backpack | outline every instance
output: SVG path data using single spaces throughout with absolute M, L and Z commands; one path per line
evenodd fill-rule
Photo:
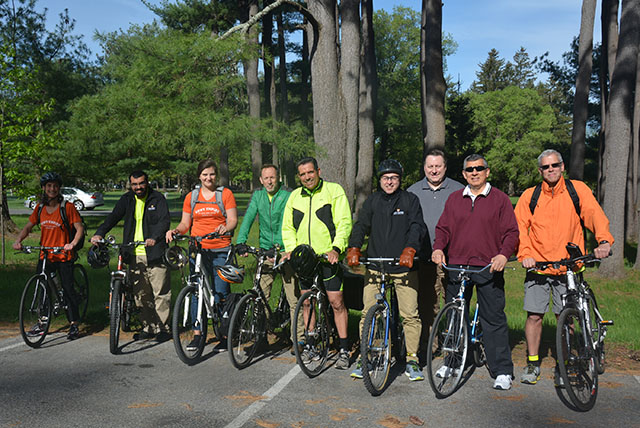
M 72 242 L 77 232 L 75 228 L 70 225 L 66 211 L 66 205 L 70 202 L 63 200 L 60 204 L 60 213 L 64 227 L 67 231 L 69 236 L 69 242 Z M 76 252 L 82 249 L 84 245 L 85 240 L 83 235 L 83 237 L 74 248 Z M 38 204 L 37 224 L 40 224 L 41 213 L 43 208 L 42 204 Z M 79 212 L 78 212 L 81 222 L 84 227 L 84 222 Z M 83 234 L 86 236 L 86 231 L 87 229 L 85 225 Z
M 228 336 L 228 332 L 230 325 L 231 318 L 237 304 L 243 296 L 245 294 L 239 293 L 230 293 L 226 298 L 222 307 L 221 314 L 220 318 L 221 318 L 220 332 L 222 337 Z
M 220 186 L 216 188 L 215 195 L 215 202 L 203 201 L 198 201 L 199 192 L 200 188 L 196 187 L 193 191 L 191 195 L 190 206 L 191 204 L 191 218 L 193 219 L 194 210 L 197 203 L 204 204 L 216 204 L 225 218 L 227 217 L 225 208 L 222 199 L 222 193 L 225 186 Z

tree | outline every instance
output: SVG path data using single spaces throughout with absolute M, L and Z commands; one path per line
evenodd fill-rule
M 494 48 L 489 51 L 487 60 L 483 63 L 479 64 L 480 70 L 476 74 L 477 79 L 471 84 L 470 91 L 478 93 L 485 93 L 503 89 L 508 86 L 508 78 L 505 69 L 506 61 L 499 57 L 499 52 Z

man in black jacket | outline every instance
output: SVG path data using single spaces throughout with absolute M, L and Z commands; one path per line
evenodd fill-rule
M 170 336 L 168 323 L 171 297 L 170 276 L 163 262 L 163 256 L 166 246 L 164 237 L 170 226 L 170 218 L 167 202 L 162 194 L 150 188 L 147 174 L 139 169 L 130 174 L 129 178 L 131 190 L 123 195 L 116 204 L 112 212 L 98 228 L 91 240 L 94 244 L 100 241 L 120 220 L 124 219 L 123 242 L 144 241 L 145 245 L 123 248 L 123 261 L 130 266 L 130 277 L 136 297 L 136 305 L 141 308 L 140 318 L 143 328 L 141 332 L 133 336 L 135 340 L 155 338 L 159 341 L 169 340 Z
M 365 236 L 369 236 L 367 251 L 369 257 L 399 258 L 399 265 L 389 265 L 385 270 L 389 273 L 388 277 L 393 281 L 397 292 L 399 311 L 402 318 L 407 352 L 407 363 L 405 373 L 412 382 L 425 379 L 419 368 L 417 355 L 421 329 L 421 323 L 418 313 L 418 288 L 419 284 L 417 271 L 414 265 L 414 257 L 426 233 L 426 226 L 424 222 L 420 202 L 417 196 L 400 188 L 403 170 L 399 161 L 388 159 L 380 163 L 378 171 L 381 191 L 374 192 L 364 203 L 351 233 L 347 255 L 348 265 L 353 266 L 359 264 L 360 250 L 364 242 Z M 380 292 L 380 273 L 370 266 L 366 271 L 363 298 L 364 306 L 360 323 L 361 332 L 366 313 L 376 302 L 376 294 Z M 360 362 L 350 376 L 356 378 L 362 378 L 362 367 Z

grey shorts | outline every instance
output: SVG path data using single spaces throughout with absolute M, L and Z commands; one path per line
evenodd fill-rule
M 528 272 L 525 279 L 524 286 L 524 310 L 533 313 L 543 314 L 548 312 L 550 295 L 551 294 L 553 303 L 552 310 L 557 316 L 563 308 L 561 296 L 566 293 L 567 289 L 566 284 L 566 276 L 541 275 L 533 272 Z

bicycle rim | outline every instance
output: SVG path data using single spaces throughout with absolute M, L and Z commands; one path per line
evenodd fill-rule
M 378 304 L 369 309 L 366 315 L 363 326 L 361 342 L 361 351 L 362 373 L 364 384 L 368 391 L 374 396 L 380 395 L 386 388 L 390 370 L 391 362 L 391 349 L 389 337 L 390 330 L 388 324 L 387 312 L 385 306 L 381 304 Z
M 577 409 L 581 411 L 589 411 L 594 405 L 597 397 L 598 385 L 598 375 L 596 359 L 592 348 L 585 341 L 585 321 L 578 310 L 574 308 L 567 308 L 562 311 L 558 320 L 556 339 L 556 347 L 559 371 L 570 399 Z
M 249 293 L 242 297 L 238 303 L 231 317 L 227 345 L 230 358 L 233 365 L 239 369 L 243 369 L 249 365 L 257 349 L 261 339 L 265 334 L 264 330 L 266 323 L 264 311 L 261 304 L 253 293 Z
M 427 348 L 427 369 L 430 385 L 437 398 L 446 398 L 456 391 L 460 383 L 463 373 L 468 350 L 468 328 L 463 316 L 461 307 L 456 302 L 451 302 L 444 306 L 437 316 L 432 327 Z M 434 349 L 438 350 L 437 354 Z
M 110 310 L 110 329 L 109 342 L 110 352 L 115 355 L 120 351 L 118 347 L 119 343 L 120 325 L 122 313 L 123 298 L 121 290 L 122 290 L 122 281 L 118 279 L 113 280 L 109 310 Z
M 86 271 L 82 265 L 78 264 L 74 264 L 73 269 L 74 284 L 73 282 L 74 289 L 78 297 L 78 310 L 80 321 L 84 320 L 87 312 L 89 300 L 89 290 L 88 279 Z
M 25 343 L 32 348 L 36 348 L 40 346 L 44 340 L 48 332 L 51 323 L 52 309 L 51 301 L 48 288 L 45 283 L 39 275 L 35 275 L 29 279 L 23 291 L 21 298 L 19 316 L 20 329 L 22 337 Z
M 297 362 L 305 374 L 309 377 L 314 377 L 321 373 L 326 363 L 328 356 L 330 341 L 330 335 L 329 322 L 326 310 L 326 302 L 321 308 L 318 296 L 322 294 L 312 291 L 308 291 L 301 296 L 296 306 L 295 317 L 296 320 L 303 318 L 304 311 L 304 307 L 307 306 L 309 316 L 303 321 L 304 329 L 303 340 L 304 344 L 301 346 L 294 346 L 294 350 Z M 298 323 L 296 321 L 294 328 L 297 334 Z
M 596 359 L 598 374 L 603 374 L 605 371 L 605 357 L 604 338 L 606 327 L 601 324 L 601 319 L 596 312 L 597 304 L 593 292 L 589 288 L 589 296 L 588 303 L 591 329 L 593 341 L 595 345 L 594 351 Z
M 180 292 L 174 305 L 172 321 L 172 332 L 175 350 L 180 360 L 186 364 L 191 365 L 199 361 L 204 349 L 206 341 L 208 324 L 207 319 L 207 312 L 203 302 L 199 301 L 196 287 L 192 286 L 186 286 Z M 193 300 L 199 303 L 197 304 L 203 305 L 201 313 L 202 317 L 201 322 L 197 322 L 191 314 L 191 305 Z M 202 336 L 198 345 L 193 348 L 189 347 L 196 337 L 194 328 L 198 328 Z

